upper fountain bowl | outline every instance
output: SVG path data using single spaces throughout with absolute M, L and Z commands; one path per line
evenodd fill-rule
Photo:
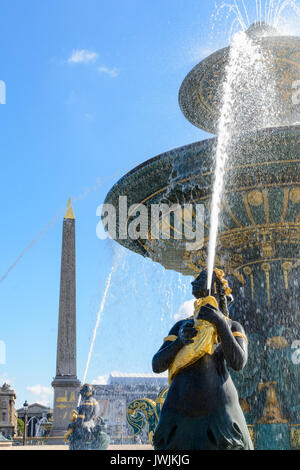
M 300 38 L 291 36 L 280 36 L 278 32 L 266 23 L 254 23 L 246 32 L 254 44 L 259 46 L 261 60 L 266 60 L 268 71 L 268 75 L 272 77 L 276 94 L 276 100 L 277 106 L 280 111 L 274 120 L 270 124 L 252 127 L 250 122 L 246 122 L 246 131 L 260 129 L 266 127 L 278 127 L 298 124 L 300 120 L 300 104 L 296 100 L 300 77 Z M 213 134 L 218 134 L 218 125 L 223 94 L 223 85 L 226 67 L 229 60 L 230 47 L 226 47 L 212 54 L 194 67 L 184 80 L 179 91 L 179 105 L 185 117 L 194 125 Z M 250 70 L 249 75 L 254 85 L 254 89 L 249 101 L 260 103 L 255 97 L 255 93 L 260 94 L 264 93 L 264 85 L 259 77 L 255 86 L 255 70 Z M 241 102 L 248 103 L 247 97 L 241 95 Z M 270 80 L 266 79 L 265 88 L 270 88 Z
M 258 38 L 274 36 L 279 36 L 279 34 L 278 30 L 268 24 L 269 23 L 263 22 L 254 22 L 248 29 L 246 32 L 251 38 Z

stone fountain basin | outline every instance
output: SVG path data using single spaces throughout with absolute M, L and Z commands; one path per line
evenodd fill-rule
M 181 86 L 179 93 L 179 105 L 184 115 L 192 124 L 213 134 L 217 134 L 217 130 L 220 113 L 220 99 L 225 73 L 225 69 L 228 62 L 230 46 L 217 51 L 196 65 L 186 77 Z M 280 125 L 286 125 L 295 124 L 295 108 L 293 102 L 293 84 L 300 80 L 300 38 L 289 36 L 268 36 L 270 37 L 252 38 L 255 42 L 261 46 L 262 56 L 267 57 L 271 68 L 276 78 L 276 85 L 278 88 L 278 99 L 282 113 L 280 117 Z
M 221 220 L 218 241 L 216 263 L 242 280 L 249 267 L 255 269 L 267 261 L 296 264 L 299 259 L 300 227 L 300 126 L 265 129 L 246 134 L 233 141 L 230 160 L 225 178 L 226 190 L 222 199 Z M 206 266 L 206 253 L 209 231 L 209 212 L 213 174 L 213 155 L 216 139 L 212 138 L 172 150 L 151 159 L 132 170 L 118 181 L 108 193 L 105 202 L 118 208 L 119 196 L 128 196 L 128 207 L 134 204 L 142 204 L 148 207 L 152 204 L 167 203 L 188 203 L 205 204 L 204 235 L 204 246 L 193 250 L 186 250 L 186 240 L 145 240 L 117 239 L 118 243 L 135 252 L 162 264 L 167 269 L 171 269 L 186 275 L 195 275 L 201 267 Z M 120 222 L 117 215 L 117 227 Z

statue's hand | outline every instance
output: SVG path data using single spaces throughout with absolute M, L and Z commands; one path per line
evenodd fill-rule
M 78 411 L 76 410 L 72 410 L 71 414 L 70 415 L 70 420 L 71 422 L 75 422 L 77 419 L 78 415 Z
M 207 321 L 217 327 L 226 320 L 223 314 L 218 310 L 212 306 L 204 305 L 206 306 L 201 307 L 201 308 L 198 314 L 197 319 Z
M 193 338 L 197 335 L 197 331 L 194 327 L 194 322 L 195 321 L 191 320 L 187 322 L 186 322 L 180 327 L 178 335 L 179 340 L 185 345 L 193 343 Z

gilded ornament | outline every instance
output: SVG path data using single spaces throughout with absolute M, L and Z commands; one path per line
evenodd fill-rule
M 260 190 L 255 190 L 253 191 L 252 191 L 248 194 L 248 198 L 249 204 L 253 205 L 252 206 L 256 207 L 260 206 L 263 202 L 263 196 Z
M 295 204 L 300 202 L 300 188 L 293 188 L 290 192 L 290 198 L 291 202 Z
M 218 343 L 216 327 L 210 323 L 204 320 L 198 320 L 197 316 L 201 308 L 206 305 L 210 305 L 217 309 L 219 308 L 218 304 L 215 297 L 209 296 L 209 297 L 197 299 L 194 304 L 194 328 L 198 331 L 193 341 L 193 343 L 185 345 L 177 354 L 168 371 L 169 377 L 169 383 L 170 385 L 177 373 L 188 366 L 193 364 L 206 354 L 212 355 L 214 351 L 214 345 Z M 219 277 L 225 288 L 226 295 L 230 295 L 231 291 L 226 280 L 223 279 L 224 273 L 220 270 L 217 271 Z
M 260 383 L 258 386 L 258 390 L 261 391 L 267 388 L 267 394 L 265 406 L 263 413 L 261 417 L 258 421 L 258 424 L 270 424 L 281 423 L 285 424 L 289 421 L 283 417 L 280 409 L 278 400 L 275 389 L 277 382 L 273 381 L 264 383 Z
M 300 425 L 292 425 L 290 429 L 290 431 L 291 445 L 293 449 L 300 449 Z
M 266 342 L 266 343 L 270 348 L 279 350 L 287 348 L 289 344 L 285 337 L 281 336 L 274 336 L 276 337 L 268 338 Z

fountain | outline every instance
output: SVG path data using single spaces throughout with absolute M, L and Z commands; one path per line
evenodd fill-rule
M 300 37 L 280 36 L 274 27 L 260 21 L 241 34 L 237 45 L 217 51 L 194 67 L 184 80 L 179 92 L 179 105 L 185 117 L 196 126 L 218 136 L 166 152 L 143 163 L 123 177 L 108 193 L 105 203 L 119 209 L 120 197 L 126 195 L 128 206 L 134 207 L 125 218 L 116 212 L 117 237 L 111 234 L 122 246 L 186 276 L 195 276 L 207 266 L 210 237 L 213 192 L 218 153 L 223 159 L 220 197 L 216 204 L 217 224 L 212 232 L 217 236 L 212 250 L 212 265 L 225 271 L 236 299 L 230 307 L 230 317 L 243 323 L 249 340 L 249 362 L 242 373 L 231 372 L 239 393 L 242 408 L 257 449 L 300 449 L 299 355 L 300 333 L 299 329 L 300 207 L 300 143 L 299 104 L 295 95 L 300 76 Z M 189 204 L 204 206 L 204 239 L 190 246 L 186 236 L 178 237 L 175 229 L 178 212 L 173 211 L 173 220 L 160 218 L 159 237 L 155 237 L 150 223 L 147 237 L 124 237 L 124 233 L 142 208 L 160 204 L 182 206 Z M 238 57 L 234 58 L 235 51 L 254 59 L 250 69 L 245 62 L 237 72 Z M 266 14 L 279 18 L 281 11 L 270 10 Z M 223 124 L 224 106 L 227 110 Z M 227 102 L 224 95 L 227 86 Z M 230 62 L 234 66 L 230 73 Z
M 109 436 L 106 433 L 106 425 L 102 417 L 100 416 L 99 405 L 96 399 L 94 398 L 95 390 L 92 385 L 86 383 L 80 388 L 80 393 L 82 400 L 81 404 L 77 406 L 77 409 L 72 411 L 71 416 L 71 422 L 69 425 L 64 437 L 65 441 L 69 443 L 69 450 L 106 450 L 109 444 L 110 440 Z
M 53 424 L 52 422 L 52 418 L 51 414 L 49 414 L 43 413 L 42 417 L 39 421 L 38 419 L 36 430 L 35 437 L 38 437 L 47 438 L 51 430 Z

